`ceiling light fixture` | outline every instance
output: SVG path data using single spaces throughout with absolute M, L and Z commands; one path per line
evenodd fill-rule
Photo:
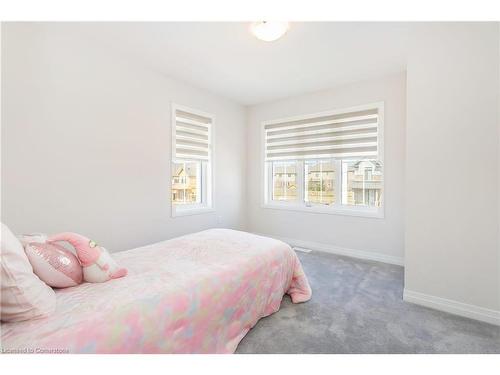
M 263 21 L 261 22 L 256 22 L 252 24 L 251 29 L 252 33 L 259 39 L 267 42 L 274 41 L 280 38 L 288 31 L 289 27 L 289 22 L 273 22 Z

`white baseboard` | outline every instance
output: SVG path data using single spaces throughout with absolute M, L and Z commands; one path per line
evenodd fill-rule
M 495 325 L 500 326 L 500 311 L 485 308 L 435 296 L 404 289 L 403 300 L 407 302 L 416 304 L 457 315 L 485 322 Z M 320 251 L 357 258 L 404 266 L 404 259 L 401 257 L 392 256 L 374 252 L 353 249 L 318 243 L 259 233 L 254 233 L 258 235 L 274 238 L 287 243 L 291 246 L 301 249 L 309 249 L 315 251 Z
M 366 251 L 347 248 L 313 242 L 300 240 L 265 234 L 255 233 L 256 234 L 277 239 L 287 243 L 293 247 L 325 252 L 357 258 L 369 260 L 398 265 L 403 266 L 405 260 L 401 257 L 387 255 L 376 252 Z
M 457 315 L 481 321 L 500 326 L 500 311 L 485 308 L 460 302 L 439 297 L 422 293 L 404 289 L 403 298 L 404 301 L 420 305 L 438 310 Z
M 292 248 L 296 251 L 307 253 L 309 253 L 313 251 L 310 249 L 303 248 L 295 246 Z

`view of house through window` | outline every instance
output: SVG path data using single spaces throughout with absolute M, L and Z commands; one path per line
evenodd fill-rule
M 297 162 L 274 162 L 273 165 L 273 200 L 282 201 L 289 201 L 297 199 Z
M 333 160 L 312 160 L 304 162 L 305 170 L 305 202 L 330 205 L 335 202 L 335 169 Z
M 376 160 L 338 161 L 334 159 L 311 159 L 313 160 L 277 162 L 272 162 L 272 171 L 273 201 L 294 201 L 301 200 L 299 187 L 302 182 L 304 187 L 303 201 L 307 204 L 319 204 L 328 205 L 339 204 L 351 206 L 382 207 L 383 164 Z M 336 181 L 340 181 L 341 192 L 336 195 Z M 338 195 L 340 201 L 335 201 Z M 303 169 L 303 173 L 298 172 Z
M 342 164 L 342 188 L 343 192 L 342 197 L 342 203 L 346 205 L 356 205 L 377 207 L 381 207 L 383 174 L 382 171 L 382 162 L 374 160 L 362 160 L 360 161 L 344 161 Z
M 183 163 L 173 163 L 172 188 L 172 201 L 176 204 L 192 204 L 201 202 L 200 179 L 201 181 L 201 162 L 187 162 Z

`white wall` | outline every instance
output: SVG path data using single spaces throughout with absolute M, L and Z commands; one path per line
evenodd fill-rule
M 358 250 L 390 260 L 406 259 L 405 291 L 413 294 L 413 301 L 445 309 L 464 314 L 471 308 L 473 318 L 489 313 L 493 317 L 500 309 L 500 49 L 498 24 L 414 24 L 409 46 L 408 71 L 374 80 L 245 108 L 230 101 L 165 77 L 88 40 L 76 39 L 60 25 L 2 24 L 2 151 L 2 220 L 16 232 L 41 231 L 51 233 L 66 230 L 81 232 L 116 251 L 215 226 L 232 227 L 330 247 Z M 380 219 L 263 209 L 261 203 L 260 125 L 261 121 L 381 101 L 385 101 L 385 219 Z M 170 218 L 170 100 L 216 114 L 216 214 Z
M 2 219 L 16 233 L 38 231 L 52 233 L 62 231 L 75 231 L 89 236 L 113 251 L 121 250 L 216 226 L 244 228 L 244 214 L 245 124 L 245 109 L 240 105 L 173 80 L 128 61 L 90 41 L 79 40 L 73 37 L 67 24 L 4 24 L 2 28 Z M 172 220 L 170 210 L 170 162 L 171 154 L 170 101 L 196 108 L 216 115 L 215 203 L 216 213 L 176 218 Z
M 406 111 L 406 75 L 402 72 L 378 79 L 337 88 L 250 107 L 248 111 L 248 138 L 247 159 L 248 181 L 247 193 L 248 201 L 248 230 L 256 232 L 281 237 L 302 241 L 315 242 L 322 245 L 351 249 L 379 255 L 390 261 L 402 261 L 404 254 L 404 231 L 403 227 L 404 195 L 405 131 Z M 278 210 L 261 207 L 262 182 L 261 177 L 261 123 L 266 120 L 270 120 L 371 103 L 384 100 L 385 107 L 385 219 L 380 219 Z
M 471 310 L 479 319 L 481 314 L 495 316 L 500 324 L 500 314 L 493 314 L 500 309 L 498 232 L 499 226 L 499 190 L 498 125 L 499 55 L 498 27 L 496 23 L 463 24 L 421 24 L 413 30 L 407 73 L 407 144 L 406 193 L 405 290 L 420 293 L 437 307 L 452 308 Z

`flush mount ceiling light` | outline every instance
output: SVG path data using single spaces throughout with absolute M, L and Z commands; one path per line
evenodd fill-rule
M 278 39 L 284 35 L 287 31 L 289 27 L 289 22 L 273 22 L 263 21 L 261 22 L 257 22 L 252 24 L 251 29 L 252 33 L 259 39 L 267 42 L 274 41 Z

